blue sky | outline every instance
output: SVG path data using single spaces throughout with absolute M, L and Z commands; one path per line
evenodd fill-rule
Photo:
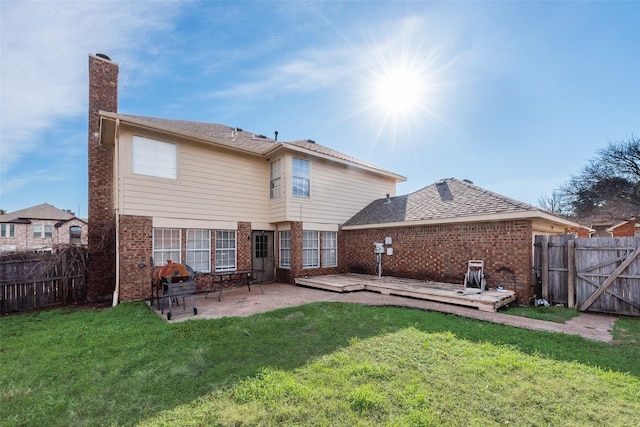
M 212 2 L 208 1 L 84 2 L 0 1 L 0 207 L 9 212 L 42 203 L 73 210 L 81 217 L 87 216 L 87 58 L 90 53 L 106 53 L 120 66 L 119 113 L 227 124 L 272 137 L 277 130 L 280 140 L 309 139 L 408 177 L 407 181 L 398 185 L 398 194 L 407 194 L 443 178 L 469 179 L 479 186 L 531 204 L 578 172 L 599 147 L 640 134 L 640 2 L 335 2 Z

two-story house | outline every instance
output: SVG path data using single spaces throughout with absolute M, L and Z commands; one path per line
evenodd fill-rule
M 0 216 L 0 252 L 34 250 L 49 250 L 58 245 L 66 244 L 87 245 L 87 222 L 77 217 L 71 212 L 59 209 L 47 203 L 8 213 Z
M 92 256 L 90 275 L 90 298 L 104 297 L 115 291 L 120 300 L 147 298 L 150 292 L 148 278 L 151 256 L 156 266 L 169 260 L 188 264 L 197 271 L 210 272 L 253 268 L 262 271 L 261 280 L 293 282 L 294 277 L 343 272 L 340 226 L 372 201 L 388 194 L 394 197 L 397 183 L 406 178 L 308 140 L 280 141 L 236 127 L 120 114 L 117 109 L 118 66 L 104 55 L 89 55 L 89 243 Z

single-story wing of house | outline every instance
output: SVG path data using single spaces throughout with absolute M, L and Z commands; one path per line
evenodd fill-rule
M 536 234 L 566 234 L 569 229 L 580 226 L 576 223 L 548 213 L 540 209 L 479 187 L 467 180 L 450 178 L 441 180 L 408 195 L 376 199 L 347 221 L 342 227 L 347 264 L 349 270 L 375 274 L 376 265 L 373 253 L 373 242 L 390 242 L 383 253 L 382 265 L 385 275 L 462 284 L 470 260 L 483 260 L 488 284 L 516 291 L 519 303 L 528 304 L 534 292 L 535 282 L 532 276 L 533 239 Z

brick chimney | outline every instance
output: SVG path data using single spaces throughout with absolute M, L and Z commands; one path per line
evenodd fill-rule
M 100 140 L 100 111 L 117 112 L 118 67 L 106 54 L 89 55 L 89 94 L 88 129 L 88 240 L 90 255 L 88 277 L 88 301 L 106 300 L 112 296 L 115 286 L 115 264 L 116 260 L 115 231 L 116 224 L 113 200 L 113 178 L 114 160 L 113 145 Z

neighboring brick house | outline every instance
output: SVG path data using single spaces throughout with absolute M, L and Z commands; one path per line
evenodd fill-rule
M 87 222 L 75 216 L 72 212 L 59 209 L 45 203 L 36 206 L 0 215 L 0 252 L 51 249 L 57 245 L 69 244 L 87 245 Z
M 89 299 L 100 299 L 114 292 L 114 301 L 142 299 L 150 296 L 149 276 L 151 255 L 158 266 L 168 259 L 188 264 L 197 271 L 210 272 L 254 268 L 264 271 L 259 280 L 292 282 L 298 276 L 343 272 L 340 226 L 373 200 L 386 194 L 395 195 L 396 186 L 404 177 L 307 140 L 283 142 L 231 126 L 119 114 L 117 110 L 117 88 L 118 66 L 104 55 L 89 55 L 89 245 L 92 256 L 89 273 Z
M 374 242 L 392 242 L 385 247 L 392 250 L 392 254 L 382 256 L 383 275 L 430 280 L 462 284 L 469 260 L 484 260 L 485 274 L 490 287 L 498 285 L 516 291 L 519 304 L 528 304 L 533 292 L 532 267 L 534 234 L 565 234 L 569 228 L 579 225 L 526 204 L 486 190 L 467 181 L 451 178 L 442 180 L 408 195 L 375 200 L 343 225 L 344 249 L 341 254 L 344 265 L 352 271 L 376 274 L 377 265 L 374 253 Z
M 635 221 L 620 221 L 606 229 L 607 232 L 611 233 L 611 237 L 640 237 L 640 225 Z

